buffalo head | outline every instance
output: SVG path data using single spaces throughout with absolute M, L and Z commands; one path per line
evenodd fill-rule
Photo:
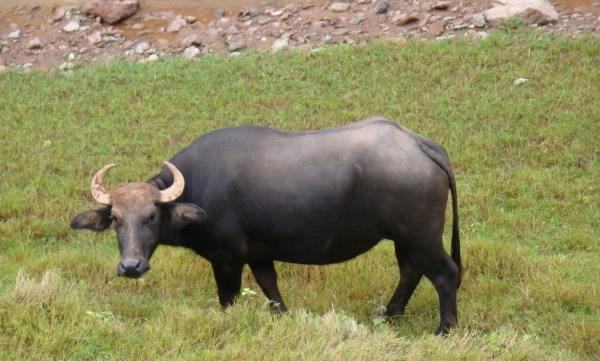
M 171 237 L 179 229 L 189 224 L 202 222 L 206 217 L 205 211 L 196 205 L 189 203 L 173 203 L 183 192 L 185 185 L 184 177 L 176 167 L 168 162 L 163 162 L 173 175 L 173 183 L 168 189 L 160 190 L 148 183 L 130 183 L 122 184 L 109 191 L 102 184 L 103 177 L 115 164 L 110 164 L 105 166 L 93 177 L 91 185 L 91 192 L 94 199 L 106 207 L 80 213 L 71 220 L 71 227 L 75 229 L 88 229 L 98 232 L 103 231 L 114 225 L 118 240 L 121 257 L 117 271 L 117 275 L 134 278 L 139 277 L 150 268 L 149 259 L 160 242 Z

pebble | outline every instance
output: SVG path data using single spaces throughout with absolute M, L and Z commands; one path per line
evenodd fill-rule
M 485 27 L 486 23 L 485 15 L 482 13 L 477 13 L 472 16 L 470 20 L 471 24 L 472 24 L 476 27 L 480 28 Z
M 430 10 L 434 11 L 435 10 L 441 11 L 443 10 L 447 10 L 451 3 L 450 1 L 439 1 L 435 3 L 430 7 Z
M 183 55 L 185 58 L 190 59 L 194 58 L 200 54 L 200 50 L 198 47 L 194 46 L 190 46 L 184 49 Z
M 443 34 L 445 30 L 445 26 L 446 22 L 444 20 L 440 20 L 433 23 L 429 26 L 429 33 L 437 37 Z
M 148 58 L 144 59 L 148 62 L 153 62 L 159 60 L 159 56 L 156 54 L 151 54 Z
M 350 5 L 349 3 L 341 2 L 333 2 L 329 7 L 330 10 L 334 12 L 344 12 L 350 9 Z
M 522 77 L 518 78 L 513 81 L 513 85 L 521 85 L 527 82 L 529 80 L 526 78 L 525 78 Z
M 186 26 L 187 24 L 186 20 L 182 18 L 177 18 L 171 22 L 167 28 L 166 31 L 170 33 L 174 33 L 178 32 Z
M 274 42 L 271 47 L 273 52 L 276 52 L 284 49 L 288 47 L 289 45 L 289 41 L 288 37 L 283 37 L 274 41 Z
M 8 34 L 8 39 L 18 39 L 21 35 L 21 30 L 19 29 L 13 31 Z
M 68 22 L 63 28 L 63 31 L 70 33 L 76 31 L 80 30 L 81 27 L 79 22 L 75 20 Z
M 215 11 L 214 9 L 213 15 L 218 18 L 221 18 L 225 16 L 226 15 L 225 10 L 221 9 L 216 9 Z
M 137 30 L 135 31 L 144 29 L 145 25 L 142 23 L 136 23 L 131 26 L 131 29 L 135 30 Z
M 241 38 L 237 38 L 230 40 L 228 43 L 228 50 L 231 52 L 239 51 L 245 49 L 246 47 L 245 41 Z
M 68 61 L 72 61 L 75 60 L 76 55 L 72 52 L 67 55 L 67 59 Z
M 400 26 L 415 22 L 419 20 L 419 16 L 413 13 L 409 14 L 400 13 L 395 15 L 392 19 L 392 22 L 397 25 Z
M 374 7 L 374 13 L 377 14 L 383 14 L 387 13 L 389 6 L 388 2 L 385 0 L 377 0 Z
M 40 49 L 42 46 L 41 42 L 39 38 L 35 37 L 28 42 L 27 47 L 29 49 Z
M 136 45 L 134 50 L 135 52 L 136 53 L 140 55 L 144 54 L 146 51 L 150 49 L 150 46 L 148 42 L 141 42 Z

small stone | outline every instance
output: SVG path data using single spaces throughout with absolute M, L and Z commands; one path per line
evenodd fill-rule
M 39 38 L 35 37 L 28 42 L 27 47 L 29 49 L 40 49 L 42 46 L 41 42 Z
M 194 46 L 190 46 L 184 49 L 183 55 L 185 58 L 190 59 L 194 58 L 200 54 L 200 50 L 198 47 Z
M 245 49 L 246 47 L 246 45 L 243 39 L 239 38 L 235 38 L 228 41 L 228 50 L 231 52 L 239 51 Z
M 6 71 L 7 69 L 8 68 L 4 65 L 0 65 L 0 73 Z
M 350 5 L 349 3 L 341 2 L 334 2 L 329 6 L 329 10 L 333 11 L 334 12 L 344 12 L 350 9 Z
M 444 20 L 440 20 L 433 23 L 429 26 L 429 30 L 428 30 L 430 34 L 435 36 L 439 36 L 443 34 L 445 30 L 445 26 L 446 22 Z
M 392 22 L 396 25 L 401 26 L 414 22 L 418 21 L 419 19 L 418 15 L 414 13 L 409 14 L 400 13 L 396 15 L 392 18 Z
M 262 26 L 267 24 L 268 23 L 272 21 L 272 19 L 266 16 L 261 16 L 259 17 L 258 17 L 256 21 L 257 21 L 258 25 Z
M 289 41 L 288 37 L 283 37 L 274 41 L 274 42 L 271 47 L 273 52 L 276 52 L 284 49 L 288 47 L 289 45 Z
M 198 35 L 194 34 L 191 34 L 180 41 L 181 45 L 185 47 L 188 47 L 192 45 L 198 45 L 200 44 L 198 40 Z
M 274 17 L 278 17 L 282 15 L 283 14 L 283 10 L 280 9 L 280 10 L 273 11 L 268 14 Z
M 153 62 L 159 60 L 159 56 L 156 54 L 151 54 L 148 58 L 144 59 L 148 62 Z
M 70 61 L 74 61 L 76 56 L 75 54 L 71 52 L 71 54 L 70 52 L 67 56 L 67 60 Z
M 197 20 L 198 19 L 194 16 L 188 15 L 186 16 L 184 16 L 184 18 L 188 24 L 192 24 L 196 22 Z
M 75 20 L 72 20 L 63 27 L 63 31 L 69 33 L 80 30 L 81 27 L 79 21 Z
M 213 15 L 218 18 L 221 18 L 225 16 L 226 14 L 225 10 L 221 9 L 216 9 L 215 11 L 214 9 Z
M 522 77 L 515 79 L 513 82 L 513 84 L 519 86 L 517 85 L 521 85 L 527 82 L 528 80 L 527 78 L 523 78 Z
M 436 1 L 430 8 L 430 10 L 434 11 L 435 10 L 441 11 L 443 10 L 447 10 L 451 3 L 450 1 Z
M 482 13 L 477 13 L 472 16 L 470 20 L 471 24 L 472 24 L 476 27 L 481 28 L 485 27 L 486 23 L 486 19 L 484 14 Z
M 171 22 L 167 28 L 166 31 L 170 33 L 174 33 L 178 32 L 187 25 L 187 23 L 185 19 L 181 18 L 177 18 Z
M 148 49 L 149 51 L 150 46 L 148 42 L 141 42 L 136 45 L 134 50 L 135 52 L 136 53 L 140 55 L 144 54 Z
M 387 13 L 389 6 L 388 2 L 385 0 L 377 0 L 374 7 L 374 13 L 377 14 L 383 14 Z
M 144 29 L 145 25 L 142 23 L 135 23 L 137 24 L 133 24 L 131 27 L 132 30 L 136 30 L 136 31 Z
M 333 39 L 331 35 L 330 34 L 326 34 L 321 40 L 320 43 L 321 45 L 330 43 L 332 40 Z
M 66 18 L 70 18 L 71 16 L 72 11 L 76 9 L 76 7 L 71 5 L 65 5 L 67 6 L 62 6 L 55 9 L 52 18 L 51 17 L 52 22 L 57 22 L 61 20 L 66 17 Z
M 21 30 L 19 29 L 13 31 L 8 34 L 8 39 L 18 39 L 21 35 Z

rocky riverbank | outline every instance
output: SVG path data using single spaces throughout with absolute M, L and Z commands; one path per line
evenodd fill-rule
M 126 59 L 132 61 L 155 61 L 167 55 L 181 55 L 190 59 L 212 53 L 238 55 L 249 50 L 278 51 L 291 48 L 309 50 L 328 44 L 354 44 L 377 39 L 401 42 L 409 38 L 436 39 L 461 35 L 476 38 L 484 38 L 496 27 L 516 16 L 534 27 L 543 27 L 549 31 L 575 35 L 587 32 L 597 36 L 600 32 L 600 2 L 566 10 L 545 0 L 506 0 L 501 4 L 492 4 L 490 0 L 474 1 L 433 1 L 357 0 L 349 2 L 330 2 L 291 4 L 276 8 L 269 7 L 244 9 L 234 12 L 217 9 L 209 17 L 199 18 L 188 11 L 160 10 L 142 7 L 137 0 L 93 0 L 81 7 L 70 5 L 50 9 L 38 6 L 22 6 L 0 11 L 0 71 L 10 67 L 26 69 L 36 68 L 69 70 L 82 65 L 113 59 Z

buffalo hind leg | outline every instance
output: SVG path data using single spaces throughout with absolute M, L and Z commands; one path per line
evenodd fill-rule
M 423 274 L 412 265 L 409 262 L 407 254 L 396 244 L 395 250 L 396 256 L 400 270 L 400 279 L 397 287 L 386 308 L 386 316 L 391 317 L 400 316 L 404 315 L 405 308 L 409 300 L 422 277 Z
M 269 304 L 271 311 L 281 313 L 283 313 L 287 311 L 277 285 L 277 275 L 273 261 L 265 261 L 263 262 L 253 262 L 249 264 L 253 274 L 258 284 L 265 295 L 269 300 Z
M 218 292 L 219 302 L 223 308 L 230 306 L 234 303 L 240 292 L 241 286 L 241 280 L 243 264 L 235 264 L 213 263 L 212 265 Z
M 419 266 L 425 275 L 433 284 L 439 296 L 440 312 L 440 324 L 436 331 L 436 335 L 445 334 L 457 324 L 457 297 L 458 267 L 446 252 L 442 248 L 438 256 L 434 256 L 430 253 L 424 254 L 417 258 Z

